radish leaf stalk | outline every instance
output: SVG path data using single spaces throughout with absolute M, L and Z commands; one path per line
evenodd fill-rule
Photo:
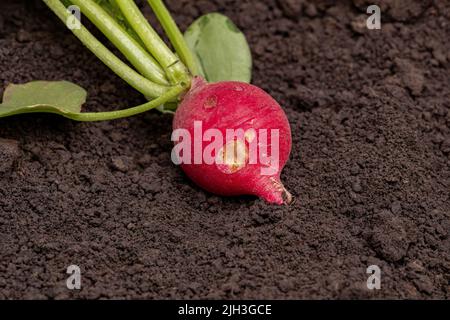
M 175 84 L 186 80 L 187 76 L 187 71 L 183 64 L 181 63 L 179 58 L 172 52 L 166 44 L 148 22 L 139 9 L 133 0 L 116 0 L 116 3 L 129 24 L 138 35 L 147 49 L 159 63 L 163 68 L 172 84 Z
M 186 87 L 182 84 L 174 86 L 171 89 L 159 97 L 153 100 L 138 106 L 122 110 L 105 112 L 79 113 L 67 116 L 65 116 L 73 120 L 86 122 L 99 121 L 111 120 L 123 118 L 128 117 L 135 115 L 157 108 L 162 105 L 163 105 L 169 101 L 173 101 L 177 99 L 182 93 L 186 91 Z
M 99 5 L 92 0 L 71 0 L 72 3 L 80 7 L 82 12 L 97 28 L 101 30 L 104 35 L 123 53 L 134 67 L 144 76 L 148 79 L 158 84 L 167 85 L 169 84 L 161 67 L 148 52 L 143 49 L 135 39 L 125 32 L 119 24 Z
M 107 13 L 111 16 L 111 17 L 115 19 L 118 24 L 132 37 L 139 43 L 141 47 L 145 47 L 143 43 L 137 34 L 134 30 L 130 25 L 122 13 L 120 9 L 117 4 L 117 0 L 93 0 L 108 12 Z
M 115 73 L 135 89 L 147 97 L 159 97 L 169 89 L 168 87 L 160 85 L 149 80 L 139 74 L 122 61 L 107 48 L 82 25 L 80 29 L 75 29 L 71 30 L 77 38 L 107 66 Z M 67 11 L 66 7 L 58 0 L 43 0 L 47 5 L 64 23 L 71 17 L 71 13 Z
M 154 12 L 156 16 L 160 22 L 173 46 L 183 62 L 187 67 L 193 76 L 199 75 L 199 68 L 197 64 L 197 61 L 194 56 L 187 44 L 182 34 L 174 20 L 168 10 L 164 4 L 161 0 L 148 0 L 148 1 Z

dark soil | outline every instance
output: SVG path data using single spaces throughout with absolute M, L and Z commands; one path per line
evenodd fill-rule
M 191 1 L 167 1 L 183 29 L 200 14 L 218 10 L 230 16 L 246 32 L 254 54 L 254 83 L 269 91 L 285 108 L 293 130 L 293 152 L 281 178 L 297 199 L 291 206 L 273 206 L 251 197 L 222 198 L 206 193 L 193 185 L 170 160 L 171 116 L 152 112 L 128 119 L 101 123 L 78 123 L 51 115 L 28 115 L 0 120 L 0 298 L 393 298 L 450 298 L 450 1 L 375 1 L 382 7 L 382 31 L 365 29 L 366 7 L 374 1 L 239 0 Z M 92 56 L 39 1 L 2 1 L 0 7 L 0 91 L 9 83 L 23 83 L 34 79 L 53 80 L 68 79 L 88 89 L 90 95 L 85 110 L 109 110 L 138 104 L 144 100 Z M 82 290 L 73 292 L 66 289 L 66 268 L 73 263 L 82 268 Z M 381 269 L 381 290 L 367 290 L 367 266 L 378 265 Z

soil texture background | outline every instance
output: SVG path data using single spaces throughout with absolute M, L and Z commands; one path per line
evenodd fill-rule
M 206 193 L 191 183 L 170 159 L 171 116 L 152 112 L 127 119 L 100 123 L 78 123 L 53 115 L 25 115 L 0 120 L 0 299 L 23 298 L 53 299 L 74 298 L 210 298 L 288 298 L 450 298 L 450 1 L 432 0 L 384 1 L 278 0 L 173 0 L 166 1 L 183 30 L 199 15 L 217 10 L 231 17 L 247 36 L 254 56 L 254 83 L 276 97 L 287 113 L 293 132 L 293 151 L 281 178 L 296 200 L 291 206 L 274 206 L 252 197 L 223 198 Z M 119 109 L 143 103 L 144 99 L 120 80 L 79 43 L 40 1 L 20 1 L 4 0 L 0 2 L 0 94 L 9 83 L 22 83 L 34 80 L 70 80 L 84 87 L 90 94 L 84 110 L 93 111 Z M 377 3 L 382 9 L 382 30 L 368 30 L 365 25 L 367 5 Z M 66 288 L 67 266 L 74 264 L 81 267 L 82 290 L 72 292 Z M 366 268 L 376 264 L 381 270 L 381 290 L 368 290 Z M 139 2 L 147 15 L 155 21 L 144 1 Z

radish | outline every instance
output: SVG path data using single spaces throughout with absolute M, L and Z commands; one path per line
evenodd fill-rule
M 292 198 L 280 181 L 280 174 L 289 156 L 291 148 L 291 135 L 289 123 L 283 111 L 276 101 L 261 89 L 243 82 L 220 82 L 208 85 L 202 78 L 195 78 L 190 90 L 183 99 L 176 112 L 173 122 L 174 133 L 178 129 L 186 129 L 191 136 L 195 136 L 194 122 L 199 121 L 203 124 L 202 138 L 208 129 L 213 128 L 220 131 L 222 137 L 226 136 L 226 131 L 232 129 L 239 130 L 243 133 L 241 137 L 233 136 L 221 141 L 212 156 L 221 162 L 216 161 L 211 164 L 202 163 L 194 164 L 195 150 L 191 143 L 191 159 L 187 159 L 189 163 L 181 163 L 182 168 L 193 181 L 203 188 L 213 193 L 228 196 L 247 194 L 259 196 L 269 202 L 278 204 L 289 203 Z M 277 155 L 270 164 L 265 161 L 254 161 L 250 164 L 249 155 L 252 143 L 258 138 L 257 134 L 260 129 L 267 130 L 277 130 L 279 137 L 284 137 L 276 142 L 269 140 L 264 142 L 258 141 L 259 145 L 271 145 L 277 149 L 271 151 Z M 208 143 L 202 139 L 202 147 L 197 151 L 203 155 Z M 270 167 L 274 168 L 265 172 L 263 167 Z
M 176 142 L 171 157 L 197 185 L 213 193 L 226 196 L 245 195 L 255 195 L 275 204 L 291 203 L 292 197 L 280 181 L 280 174 L 291 152 L 291 131 L 285 114 L 277 102 L 264 91 L 250 84 L 252 60 L 246 38 L 227 17 L 216 13 L 206 15 L 195 21 L 183 36 L 169 12 L 161 0 L 147 0 L 176 52 L 172 51 L 145 18 L 133 0 L 42 0 L 69 28 L 82 43 L 116 74 L 145 96 L 149 101 L 139 106 L 123 110 L 93 113 L 80 112 L 86 97 L 86 91 L 72 83 L 39 81 L 7 87 L 0 108 L 0 117 L 24 113 L 39 112 L 55 113 L 77 121 L 95 121 L 116 119 L 131 116 L 155 108 L 163 112 L 174 113 L 172 141 Z M 74 17 L 80 20 L 80 13 L 89 19 L 121 53 L 129 62 L 124 62 L 95 37 L 81 22 L 73 24 Z M 77 15 L 72 11 L 79 9 Z

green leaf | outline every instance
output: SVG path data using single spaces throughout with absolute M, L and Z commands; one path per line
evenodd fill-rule
M 245 36 L 228 17 L 218 13 L 210 13 L 199 18 L 188 28 L 184 35 L 189 47 L 194 53 L 202 70 L 202 74 L 209 82 L 230 81 L 234 81 L 251 82 L 252 62 L 251 52 Z
M 24 84 L 17 85 L 12 84 L 7 87 L 4 92 L 2 105 L 0 103 L 0 118 L 17 114 L 41 112 L 53 113 L 68 116 L 81 113 L 81 106 L 86 102 L 87 93 L 84 89 L 73 83 L 65 81 L 50 82 L 46 81 L 34 81 Z

